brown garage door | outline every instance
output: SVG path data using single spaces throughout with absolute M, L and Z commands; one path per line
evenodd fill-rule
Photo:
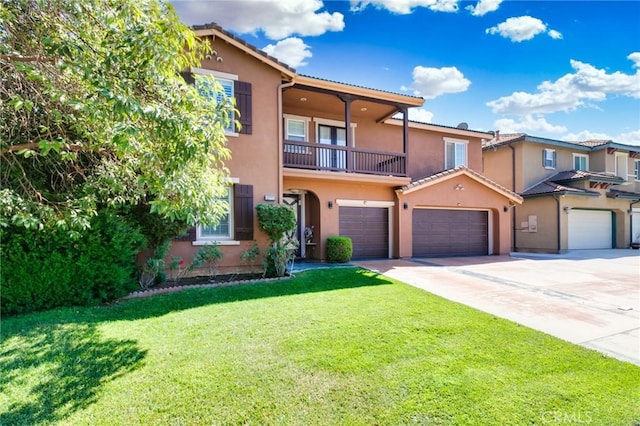
M 413 224 L 412 233 L 413 257 L 459 256 L 488 255 L 488 211 L 460 210 L 417 209 L 413 211 Z
M 387 258 L 389 250 L 389 238 L 388 229 L 389 225 L 388 208 L 352 207 L 343 207 L 339 207 L 339 235 L 351 237 L 353 246 L 353 258 L 366 258 L 368 257 Z

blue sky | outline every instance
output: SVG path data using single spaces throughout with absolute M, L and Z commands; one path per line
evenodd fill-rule
M 182 20 L 189 25 L 214 22 L 293 67 L 301 74 L 384 90 L 425 97 L 425 107 L 411 111 L 411 119 L 452 126 L 465 121 L 474 130 L 499 130 L 503 133 L 524 132 L 531 135 L 564 140 L 609 139 L 622 143 L 640 145 L 640 1 L 535 1 L 377 0 L 365 1 L 271 0 L 173 0 L 173 4 Z

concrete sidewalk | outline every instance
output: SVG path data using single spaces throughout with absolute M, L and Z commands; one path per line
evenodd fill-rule
M 597 350 L 618 359 L 640 365 L 640 252 L 632 250 L 575 251 L 562 255 L 532 255 L 496 256 L 362 261 L 354 263 L 443 297 L 518 323 L 588 348 Z

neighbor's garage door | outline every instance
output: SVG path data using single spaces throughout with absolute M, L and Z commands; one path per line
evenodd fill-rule
M 612 238 L 613 234 L 612 215 L 611 211 L 571 209 L 568 214 L 568 249 L 608 249 L 612 248 Z
M 388 258 L 389 254 L 389 217 L 387 208 L 359 207 L 349 207 L 341 206 L 339 209 L 339 232 L 341 236 L 347 236 L 352 239 L 353 249 L 353 258 L 362 258 L 371 257 Z
M 415 209 L 413 213 L 412 244 L 414 257 L 457 256 L 488 255 L 488 211 L 424 209 Z

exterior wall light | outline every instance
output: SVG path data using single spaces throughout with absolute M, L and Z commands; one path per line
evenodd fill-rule
M 328 201 L 328 208 L 331 209 L 333 208 L 333 201 Z

